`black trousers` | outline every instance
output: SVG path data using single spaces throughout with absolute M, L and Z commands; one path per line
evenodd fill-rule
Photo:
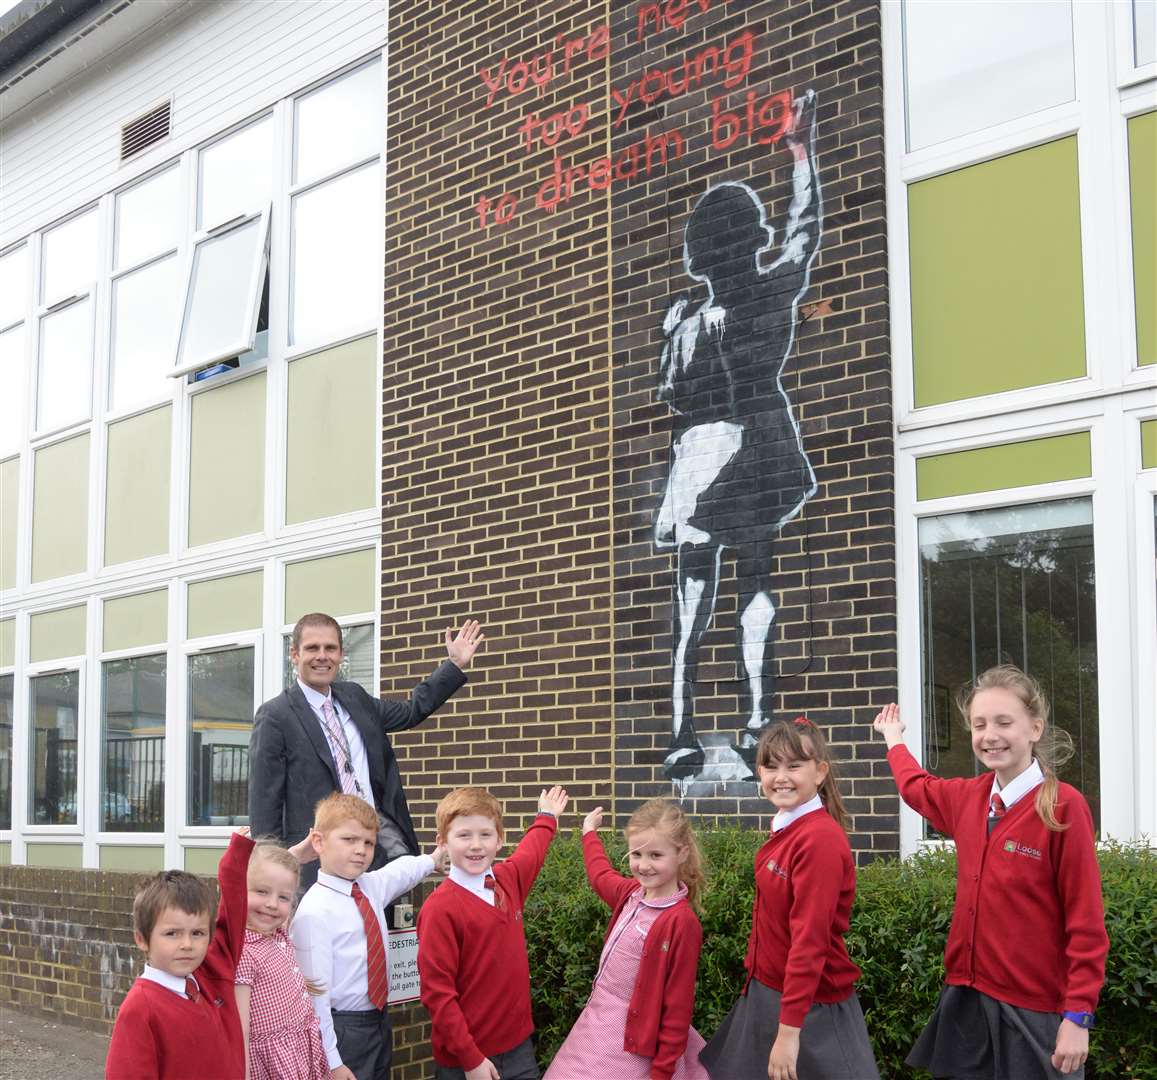
M 337 1047 L 344 1065 L 354 1073 L 358 1080 L 390 1080 L 392 1057 L 392 1030 L 387 1008 L 382 1010 L 356 1011 L 331 1010 L 337 1041 Z
M 539 1080 L 540 1076 L 535 1057 L 532 1038 L 528 1039 L 507 1052 L 489 1056 L 498 1071 L 502 1080 Z M 464 1080 L 465 1072 L 462 1068 L 435 1065 L 435 1080 Z

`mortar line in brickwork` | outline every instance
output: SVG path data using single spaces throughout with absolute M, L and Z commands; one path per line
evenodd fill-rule
M 607 327 L 608 388 L 607 395 L 608 423 L 607 427 L 608 471 L 607 502 L 608 516 L 608 554 L 609 570 L 608 579 L 610 619 L 609 635 L 610 723 L 610 814 L 613 827 L 617 827 L 616 695 L 615 628 L 616 608 L 614 592 L 615 588 L 614 467 L 614 359 L 613 336 L 614 305 L 613 270 L 613 214 L 612 185 L 608 183 L 606 193 Z M 605 129 L 605 158 L 612 161 L 612 125 L 610 121 L 609 100 L 611 81 L 611 51 L 608 47 L 605 62 L 603 94 L 608 98 L 608 111 Z M 612 0 L 605 0 L 605 24 L 610 32 L 612 25 Z

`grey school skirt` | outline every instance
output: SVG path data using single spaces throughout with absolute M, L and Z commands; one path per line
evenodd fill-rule
M 880 1080 L 858 997 L 853 993 L 849 998 L 834 1004 L 813 1004 L 806 1015 L 801 1031 L 797 1070 L 798 1080 Z M 767 1080 L 768 1060 L 773 1043 L 778 1033 L 781 993 L 753 978 L 698 1058 L 713 1080 Z
M 1051 1060 L 1061 1019 L 1057 1014 L 1038 1012 L 1001 1002 L 973 988 L 946 984 L 942 989 L 936 1008 L 906 1060 L 909 1065 L 926 1069 L 935 1077 L 956 1080 L 1084 1080 L 1084 1065 L 1072 1073 L 1062 1074 L 1052 1066 Z

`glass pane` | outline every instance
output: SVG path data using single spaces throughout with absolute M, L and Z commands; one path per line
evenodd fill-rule
M 23 318 L 26 312 L 28 260 L 28 246 L 25 244 L 0 258 L 0 326 L 6 326 L 19 319 Z
M 10 829 L 12 825 L 12 778 L 13 766 L 12 745 L 14 706 L 14 675 L 0 676 L 0 829 Z
M 940 776 L 972 776 L 984 771 L 972 754 L 970 738 L 952 706 L 957 690 L 997 663 L 1013 663 L 1039 679 L 1051 704 L 1052 722 L 1070 733 L 1077 753 L 1059 775 L 1082 791 L 1099 823 L 1099 752 L 1095 586 L 1091 500 L 1078 499 L 949 515 L 920 521 L 924 762 Z
M 272 188 L 273 162 L 273 121 L 267 117 L 206 148 L 200 155 L 197 230 L 210 229 L 239 215 L 256 211 L 269 201 Z
M 176 247 L 180 233 L 179 224 L 179 169 L 173 168 L 118 195 L 116 213 L 116 251 L 115 268 L 119 269 L 139 263 L 147 257 Z
M 1133 0 L 1134 57 L 1135 65 L 1139 67 L 1153 63 L 1157 60 L 1157 5 L 1151 0 Z
M 376 680 L 374 674 L 376 645 L 373 624 L 360 624 L 342 628 L 343 660 L 339 670 L 338 680 L 356 682 L 372 694 L 376 694 Z M 283 646 L 284 687 L 288 688 L 294 684 L 296 674 L 290 659 L 291 635 L 283 635 Z
M 166 373 L 171 367 L 179 307 L 180 278 L 178 260 L 175 254 L 119 279 L 113 285 L 112 377 L 111 408 L 119 410 L 171 396 L 172 384 Z
M 97 275 L 97 257 L 98 221 L 97 214 L 94 209 L 44 234 L 42 254 L 43 266 L 43 288 L 41 298 L 42 304 L 51 304 L 70 295 L 87 291 Z
M 334 172 L 343 165 L 378 154 L 384 132 L 381 72 L 379 63 L 372 63 L 356 70 L 300 98 L 295 104 L 295 158 L 294 183 L 300 183 Z
M 203 359 L 207 362 L 245 351 L 238 346 L 249 338 L 254 328 L 248 322 L 253 300 L 252 294 L 256 260 L 262 257 L 266 223 L 263 218 L 257 218 L 199 244 L 195 252 L 188 297 L 185 302 L 185 314 L 178 365 L 183 366 Z
M 908 148 L 915 150 L 1073 100 L 1075 93 L 1071 4 L 1066 0 L 1038 0 L 1032 3 L 982 2 L 975 0 L 906 0 L 904 7 L 905 65 L 907 81 Z
M 42 318 L 40 329 L 40 357 L 37 399 L 37 431 L 52 430 L 77 421 L 88 419 L 91 414 L 91 373 L 93 344 L 92 299 L 88 297 Z
M 0 335 L 0 387 L 4 388 L 0 396 L 0 457 L 20 448 L 24 438 L 24 417 L 26 401 L 25 362 L 25 325 L 21 324 Z
M 380 194 L 379 167 L 375 164 L 346 175 L 293 199 L 292 341 L 296 343 L 319 343 L 374 323 L 381 301 L 380 277 L 381 239 L 378 226 Z
M 166 657 L 162 654 L 105 663 L 102 667 L 102 733 L 104 754 L 102 800 L 102 829 L 112 831 L 162 831 L 164 826 L 164 762 L 166 679 Z
M 249 740 L 254 708 L 254 649 L 247 647 L 190 656 L 188 693 L 190 724 L 189 797 L 189 825 L 248 825 Z
M 35 677 L 30 680 L 30 706 L 32 730 L 29 820 L 31 824 L 77 824 L 77 771 L 79 672 L 69 671 L 58 674 Z

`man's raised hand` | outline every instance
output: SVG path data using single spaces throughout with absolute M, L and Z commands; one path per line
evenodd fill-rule
M 466 619 L 456 635 L 452 634 L 452 628 L 447 628 L 445 635 L 446 647 L 449 658 L 457 667 L 464 671 L 469 667 L 476 652 L 485 638 L 478 621 Z

